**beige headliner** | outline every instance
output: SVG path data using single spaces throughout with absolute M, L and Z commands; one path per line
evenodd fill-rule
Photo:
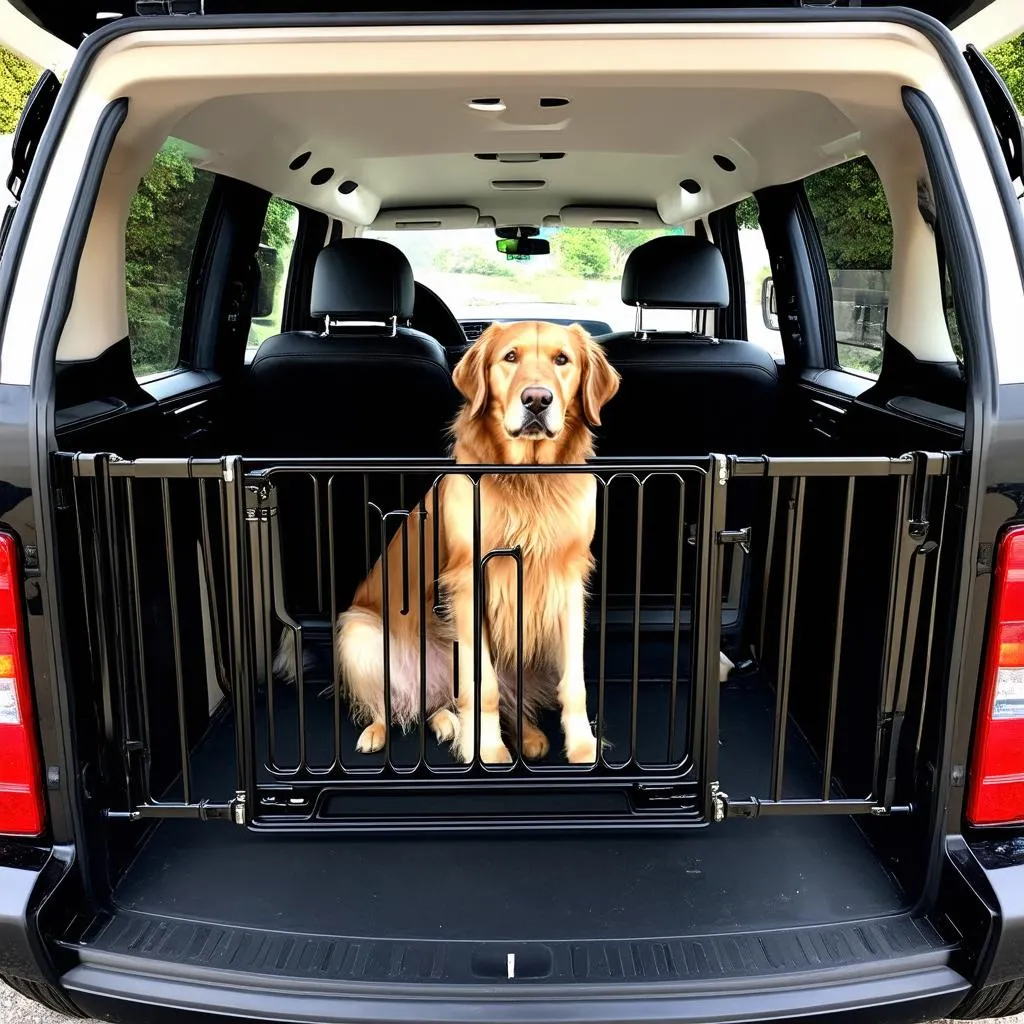
M 910 131 L 900 103 L 900 87 L 914 78 L 918 36 L 893 27 L 866 26 L 857 37 L 873 37 L 871 68 L 837 54 L 826 62 L 809 26 L 759 26 L 756 40 L 708 38 L 707 27 L 656 26 L 622 30 L 634 45 L 610 39 L 608 26 L 576 27 L 576 34 L 557 39 L 558 30 L 476 30 L 489 37 L 469 44 L 457 38 L 394 42 L 371 30 L 349 33 L 355 41 L 333 46 L 307 33 L 302 44 L 255 45 L 242 77 L 220 56 L 228 47 L 204 45 L 175 81 L 144 75 L 133 83 L 131 110 L 117 147 L 149 151 L 171 133 L 199 147 L 198 162 L 357 225 L 371 224 L 381 207 L 470 205 L 500 223 L 538 223 L 567 205 L 653 207 L 668 223 L 683 223 L 767 185 L 796 179 Z M 474 153 L 566 153 L 565 159 L 514 164 L 474 159 Z M 127 63 L 160 60 L 160 48 L 142 36 L 141 47 L 124 53 Z M 529 191 L 497 191 L 494 179 L 541 179 L 545 187 Z M 500 96 L 507 108 L 501 113 L 468 110 L 466 101 L 478 96 Z M 570 98 L 566 107 L 540 108 L 544 95 Z M 300 171 L 288 169 L 293 157 L 309 150 L 314 155 Z M 712 161 L 716 153 L 729 158 L 738 169 L 727 173 Z M 683 178 L 701 183 L 696 197 L 678 187 Z M 336 191 L 346 178 L 361 186 L 347 197 Z M 332 168 L 328 181 L 311 185 L 314 170 Z
M 560 26 L 167 31 L 125 36 L 107 47 L 93 68 L 57 165 L 73 182 L 99 108 L 114 97 L 129 96 L 130 112 L 113 151 L 88 237 L 72 310 L 59 349 L 61 358 L 90 358 L 125 334 L 123 230 L 131 193 L 164 138 L 175 134 L 200 148 L 201 162 L 356 226 L 372 223 L 380 206 L 473 205 L 499 222 L 539 222 L 568 204 L 656 207 L 667 223 L 682 223 L 769 184 L 790 180 L 867 151 L 883 179 L 893 212 L 895 247 L 890 329 L 921 358 L 949 358 L 931 236 L 916 211 L 916 182 L 926 174 L 919 143 L 901 105 L 902 86 L 923 88 L 949 117 L 963 118 L 960 100 L 930 44 L 914 31 L 885 23 L 806 25 Z M 565 160 L 515 166 L 473 159 L 473 152 L 566 151 Z M 546 188 L 531 192 L 497 192 L 489 183 L 498 174 L 545 178 Z M 500 95 L 509 108 L 501 116 L 467 110 L 465 99 Z M 307 148 L 315 154 L 300 174 L 288 169 L 289 160 Z M 540 96 L 569 96 L 570 107 L 540 110 Z M 315 187 L 308 178 L 323 165 L 335 168 L 331 181 Z M 738 167 L 731 175 L 714 166 L 713 154 L 727 155 Z M 677 185 L 685 177 L 701 182 L 701 193 L 692 198 Z M 336 191 L 344 176 L 361 184 L 348 198 Z M 55 218 L 70 205 L 70 193 L 50 206 Z M 30 258 L 45 260 L 45 242 L 36 240 Z M 952 129 L 972 153 L 960 119 Z M 17 301 L 32 305 L 29 285 Z

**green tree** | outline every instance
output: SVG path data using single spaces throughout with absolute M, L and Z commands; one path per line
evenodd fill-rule
M 15 131 L 24 105 L 40 74 L 39 68 L 10 50 L 0 46 L 0 134 L 9 135 Z
M 194 247 L 214 176 L 192 166 L 181 143 L 170 139 L 158 152 L 150 169 L 141 180 L 131 203 L 125 238 L 127 312 L 134 365 L 139 375 L 172 368 L 177 363 L 189 270 Z
M 1006 84 L 1019 110 L 1024 114 L 1024 33 L 1012 39 L 988 49 L 986 55 Z
M 552 247 L 564 271 L 574 276 L 590 279 L 596 279 L 609 276 L 613 269 L 611 242 L 604 230 L 584 227 L 563 227 L 553 234 Z

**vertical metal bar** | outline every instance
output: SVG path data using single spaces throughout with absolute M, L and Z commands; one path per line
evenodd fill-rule
M 475 477 L 472 481 L 473 493 L 473 527 L 472 531 L 473 553 L 473 674 L 474 696 L 474 765 L 480 764 L 481 724 L 483 604 L 482 598 L 483 580 L 481 561 L 481 530 L 480 479 Z
M 523 587 L 524 583 L 523 563 L 521 549 L 517 545 L 515 553 L 517 592 L 516 611 L 516 693 L 517 715 L 517 733 L 519 744 L 518 757 L 521 762 L 525 760 L 523 756 L 524 700 L 524 653 L 523 649 L 524 635 Z
M 632 656 L 629 763 L 635 763 L 637 754 L 639 676 L 642 576 L 643 521 L 644 511 L 644 489 L 649 476 L 637 480 L 637 492 L 636 515 L 637 519 L 635 543 L 635 580 L 634 584 Z
M 408 515 L 403 515 L 400 525 L 402 549 L 402 598 L 401 615 L 408 615 L 410 608 L 410 579 L 408 529 Z M 399 474 L 399 505 L 402 510 L 406 510 L 406 497 L 405 474 Z
M 161 481 L 162 515 L 167 563 L 168 585 L 177 705 L 182 778 L 183 801 L 187 804 L 192 802 L 192 787 L 183 670 L 181 660 L 181 641 L 176 577 L 172 514 L 168 479 L 164 477 Z
M 426 761 L 427 707 L 427 659 L 428 653 L 426 607 L 426 520 L 427 516 L 426 499 L 424 495 L 419 502 L 418 533 L 418 591 L 420 686 L 420 706 L 419 723 L 420 727 L 418 767 L 422 767 Z
M 98 659 L 93 643 L 93 636 L 102 638 L 105 634 L 97 627 L 93 628 L 94 609 L 99 606 L 99 596 L 96 576 L 88 571 L 84 541 L 84 521 L 82 505 L 79 493 L 79 480 L 72 475 L 71 482 L 72 501 L 76 525 L 76 542 L 82 587 L 83 611 L 86 629 L 86 640 L 89 657 L 89 663 L 98 677 L 102 680 L 104 671 Z M 98 525 L 94 518 L 92 523 L 94 542 L 96 544 Z M 95 497 L 95 482 L 87 484 Z M 91 504 L 95 509 L 95 499 Z
M 370 539 L 371 535 L 370 526 L 370 492 L 369 475 L 364 473 L 363 476 L 363 500 L 364 522 L 365 565 L 364 578 L 369 577 L 372 565 L 370 546 Z
M 133 615 L 139 692 L 143 743 L 144 747 L 142 768 L 143 782 L 143 798 L 147 803 L 152 800 L 150 777 L 152 754 L 147 678 L 138 555 L 138 538 L 135 520 L 134 481 L 130 476 L 126 481 L 126 506 L 128 534 L 128 564 L 131 600 Z
M 603 738 L 605 719 L 605 690 L 607 627 L 609 500 L 609 487 L 613 478 L 606 480 L 599 480 L 602 490 L 601 578 L 600 589 L 599 623 L 598 704 L 596 737 L 597 757 L 599 762 L 606 763 L 604 752 Z
M 794 625 L 801 550 L 803 510 L 806 481 L 804 477 L 792 478 L 791 496 L 787 504 L 787 528 L 782 603 L 780 618 L 780 653 L 779 676 L 777 680 L 771 779 L 770 787 L 773 801 L 782 800 L 792 657 L 792 640 Z
M 850 476 L 847 482 L 847 492 L 840 558 L 840 574 L 838 589 L 832 668 L 826 729 L 826 741 L 823 765 L 822 800 L 831 799 L 832 773 L 835 739 L 835 731 L 845 608 L 853 509 L 854 505 L 856 477 Z
M 322 614 L 323 610 L 323 562 L 319 480 L 315 473 L 309 474 L 313 487 L 314 521 L 316 568 L 317 592 L 317 611 Z
M 880 707 L 883 711 L 892 709 L 897 682 L 898 666 L 902 644 L 903 613 L 905 608 L 906 587 L 912 550 L 908 542 L 906 525 L 909 519 L 910 486 L 908 477 L 899 477 L 888 602 L 888 612 L 884 648 L 883 673 L 880 698 Z
M 679 507 L 677 533 L 675 587 L 673 615 L 672 662 L 670 684 L 670 699 L 668 745 L 666 764 L 672 764 L 675 744 L 678 686 L 678 666 L 682 599 L 685 538 L 685 515 L 686 485 L 684 477 L 679 473 Z
M 250 648 L 250 623 L 251 609 L 246 571 L 248 565 L 247 536 L 245 517 L 244 464 L 240 457 L 223 459 L 222 478 L 225 536 L 226 540 L 232 667 L 232 690 L 235 719 L 237 785 L 244 798 L 243 805 L 246 821 L 254 817 L 256 777 L 253 743 L 251 657 Z M 297 672 L 301 667 L 301 651 L 297 649 Z
M 226 687 L 225 681 L 219 677 L 224 665 L 224 656 L 222 648 L 222 637 L 216 575 L 214 569 L 212 541 L 207 492 L 207 481 L 199 478 L 196 482 L 198 488 L 200 511 L 201 540 L 210 610 L 210 617 L 213 643 L 214 669 L 218 674 L 218 685 L 223 691 Z M 129 505 L 131 506 L 130 486 L 132 482 L 129 477 Z
M 764 569 L 764 577 L 762 583 L 762 596 L 760 614 L 760 622 L 757 655 L 759 660 L 763 660 L 765 656 L 765 636 L 769 595 L 777 518 L 780 478 L 773 477 L 771 487 L 771 495 L 769 521 L 766 537 L 766 555 Z
M 340 695 L 340 667 L 337 632 L 337 619 L 336 552 L 334 494 L 335 474 L 331 474 L 327 483 L 328 540 L 330 604 L 331 685 L 333 701 L 333 738 L 334 766 L 342 768 L 341 740 L 342 726 Z
M 949 501 L 950 481 L 947 476 L 941 506 L 939 536 L 935 553 L 935 563 L 926 647 L 925 660 L 918 727 L 915 743 L 915 759 L 919 755 L 922 742 L 928 693 L 930 684 L 931 666 L 933 651 L 936 614 L 937 610 L 939 581 L 947 512 Z
M 710 784 L 718 779 L 718 747 L 720 692 L 720 659 L 722 604 L 722 546 L 720 536 L 726 525 L 729 471 L 728 461 L 723 454 L 712 454 L 709 459 L 697 536 L 698 558 L 698 581 L 694 604 L 694 622 L 690 638 L 695 651 L 691 653 L 691 693 L 690 752 L 695 764 L 699 766 L 699 776 L 704 788 L 704 809 L 706 817 L 714 817 Z
M 903 634 L 906 616 L 906 587 L 913 553 L 907 530 L 910 513 L 910 492 L 909 479 L 902 475 L 898 481 L 886 624 L 880 684 L 876 735 L 873 764 L 874 778 L 873 794 L 876 800 L 884 798 L 886 786 L 886 751 L 890 743 L 901 647 L 906 643 Z
M 444 612 L 441 599 L 440 572 L 440 533 L 441 519 L 439 499 L 439 487 L 444 475 L 435 477 L 432 486 L 432 498 L 433 520 L 432 531 L 433 553 L 433 574 L 434 614 L 440 615 Z M 453 680 L 454 693 L 457 697 L 458 681 L 458 675 L 457 670 Z
M 258 576 L 259 591 L 261 595 L 259 619 L 262 623 L 261 633 L 264 645 L 263 658 L 266 669 L 266 704 L 267 758 L 268 766 L 273 770 L 281 770 L 276 755 L 276 698 L 273 665 L 272 608 L 275 567 L 273 563 L 274 540 L 272 535 L 273 525 L 260 519 L 256 524 L 258 541 L 257 554 L 260 564 Z M 303 660 L 301 633 L 297 631 L 293 638 L 296 663 L 296 677 L 295 686 L 300 694 L 302 690 L 299 662 Z M 300 751 L 304 731 L 300 725 Z
M 386 766 L 391 767 L 391 747 L 390 740 L 392 720 L 391 675 L 390 652 L 391 643 L 390 632 L 390 573 L 388 555 L 388 546 L 386 534 L 387 517 L 381 510 L 380 540 L 381 544 L 382 604 L 383 621 L 382 640 L 384 696 L 385 714 L 385 728 L 384 753 Z
M 110 551 L 112 532 L 109 521 L 109 455 L 99 453 L 94 460 L 95 483 L 92 489 L 93 507 L 93 557 L 96 586 L 95 592 L 98 662 L 104 735 L 109 743 L 119 745 L 118 726 L 115 713 L 115 691 L 121 679 L 114 642 L 117 633 L 116 620 L 111 605 L 116 589 L 110 570 L 112 555 Z

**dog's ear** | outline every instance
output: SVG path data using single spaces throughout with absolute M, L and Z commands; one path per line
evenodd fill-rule
M 499 325 L 493 323 L 465 353 L 455 367 L 453 373 L 453 383 L 467 401 L 470 417 L 477 418 L 484 410 L 488 398 L 487 359 L 492 341 L 501 329 Z
M 601 348 L 580 325 L 574 325 L 568 329 L 575 335 L 579 342 L 582 359 L 581 391 L 584 416 L 589 425 L 597 427 L 601 425 L 600 410 L 617 393 L 620 382 L 620 375 L 609 363 Z

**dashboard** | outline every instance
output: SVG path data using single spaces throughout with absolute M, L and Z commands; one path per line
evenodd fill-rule
M 518 317 L 501 317 L 492 319 L 470 320 L 459 320 L 459 324 L 468 341 L 472 342 L 478 339 L 492 323 L 510 323 L 519 322 L 526 319 L 536 319 L 555 324 L 567 326 L 577 323 L 592 336 L 599 336 L 612 333 L 612 327 L 605 322 L 592 320 L 576 320 L 565 318 L 543 317 L 532 318 Z

